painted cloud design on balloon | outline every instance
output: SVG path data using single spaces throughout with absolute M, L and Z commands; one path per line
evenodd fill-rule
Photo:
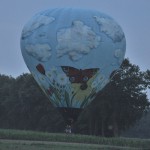
M 34 44 L 30 44 L 25 47 L 25 48 L 28 54 L 38 60 L 43 62 L 48 61 L 51 56 L 51 47 L 47 44 L 38 44 L 32 45 Z
M 114 20 L 107 18 L 100 17 L 96 16 L 94 16 L 94 17 L 96 21 L 100 26 L 100 31 L 103 32 L 115 42 L 122 42 L 120 41 L 124 38 L 124 34 L 121 28 Z
M 36 19 L 31 19 L 33 20 L 29 22 L 24 28 L 22 32 L 22 38 L 25 38 L 33 33 L 33 31 L 37 29 L 42 26 L 47 25 L 51 23 L 56 19 L 52 17 L 48 17 L 43 15 L 38 15 Z
M 89 53 L 92 49 L 97 48 L 100 43 L 101 39 L 100 36 L 96 35 L 89 26 L 85 25 L 83 22 L 79 21 L 73 21 L 72 26 L 69 28 L 60 29 L 57 33 L 57 38 L 58 44 L 56 50 L 57 48 L 57 57 L 62 57 L 62 56 L 67 54 L 72 61 L 76 61 L 83 57 L 85 55 Z
M 114 55 L 118 60 L 118 62 L 120 65 L 122 61 L 124 56 L 124 52 L 120 49 L 116 49 Z

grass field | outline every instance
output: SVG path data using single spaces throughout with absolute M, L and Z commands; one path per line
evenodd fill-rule
M 12 130 L 0 129 L 0 150 L 85 150 L 135 150 L 150 150 L 150 140 L 146 139 L 139 139 L 119 138 L 105 138 L 92 136 L 80 135 L 76 135 L 58 134 L 50 133 L 38 132 L 28 131 Z

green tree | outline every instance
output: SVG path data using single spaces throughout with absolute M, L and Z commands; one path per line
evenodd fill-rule
M 23 74 L 15 79 L 14 83 L 11 85 L 10 94 L 4 102 L 3 100 L 3 106 L 4 110 L 3 113 L 3 118 L 1 118 L 2 125 L 0 122 L 0 127 L 11 128 L 19 129 L 38 130 L 54 132 L 59 132 L 63 130 L 64 128 L 63 124 L 63 120 L 61 116 L 56 109 L 51 104 L 41 90 L 33 78 L 30 74 Z M 3 94 L 6 92 L 4 86 L 3 87 Z
M 142 115 L 144 116 L 138 121 L 137 121 L 135 125 L 122 133 L 121 135 L 126 137 L 139 138 L 148 138 L 149 140 L 150 136 L 150 110 L 146 115 Z
M 136 121 L 139 120 L 149 107 L 150 104 L 147 97 L 146 92 L 147 87 L 149 86 L 148 81 L 148 72 L 149 71 L 145 72 L 140 71 L 139 67 L 130 63 L 128 59 L 125 59 L 121 67 L 121 70 L 116 73 L 111 75 L 111 80 L 109 84 L 101 91 L 100 91 L 98 95 L 91 105 L 85 111 L 82 115 L 85 116 L 84 113 L 89 114 L 86 121 L 82 124 L 87 123 L 86 127 L 89 132 L 88 133 L 97 135 L 108 136 L 118 136 L 122 130 L 124 130 L 135 124 Z M 79 130 L 82 123 L 82 116 L 81 116 L 78 123 Z
M 2 75 L 0 73 L 0 127 L 5 126 L 4 122 L 3 121 L 5 120 L 6 116 L 6 109 L 5 105 L 8 100 L 9 102 L 9 100 L 11 96 L 11 90 L 13 85 L 15 81 L 15 79 L 10 76 Z

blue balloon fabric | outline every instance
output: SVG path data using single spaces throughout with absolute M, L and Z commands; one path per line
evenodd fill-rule
M 41 88 L 50 100 L 53 105 L 57 107 L 78 108 L 84 108 L 94 99 L 96 95 L 110 80 L 111 73 L 119 68 L 123 60 L 125 55 L 126 43 L 125 36 L 121 28 L 115 20 L 106 14 L 94 10 L 71 8 L 56 8 L 40 12 L 31 18 L 28 23 L 24 26 L 21 37 L 21 46 L 22 54 L 29 70 L 30 70 L 33 76 Z

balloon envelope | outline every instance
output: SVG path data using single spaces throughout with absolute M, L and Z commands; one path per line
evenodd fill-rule
M 109 82 L 111 73 L 115 70 L 118 69 L 124 59 L 126 43 L 124 34 L 121 28 L 116 22 L 116 21 L 109 16 L 98 11 L 82 9 L 68 8 L 59 8 L 55 9 L 50 9 L 39 13 L 32 17 L 26 25 L 24 26 L 21 37 L 21 46 L 22 54 L 27 65 L 33 76 L 41 88 L 50 100 L 53 105 L 60 108 L 84 108 L 93 100 L 98 92 Z

